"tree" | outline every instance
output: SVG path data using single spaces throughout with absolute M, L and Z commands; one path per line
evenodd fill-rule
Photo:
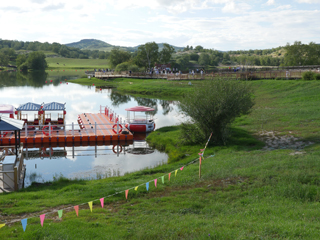
M 24 63 L 27 61 L 27 56 L 25 54 L 21 54 L 17 56 L 16 60 L 16 64 L 18 68 Z
M 138 66 L 142 67 L 149 68 L 149 69 L 154 66 L 155 62 L 157 62 L 159 53 L 158 50 L 158 45 L 154 42 L 149 42 L 144 45 L 139 46 L 138 48 L 137 55 L 135 61 Z
M 2 52 L 0 52 L 0 65 L 5 66 L 9 63 L 9 56 Z
M 254 103 L 252 97 L 252 91 L 247 83 L 228 79 L 217 79 L 219 80 L 206 81 L 203 86 L 197 85 L 191 93 L 186 95 L 181 101 L 180 108 L 183 113 L 191 118 L 190 122 L 188 122 L 182 125 L 182 130 L 183 138 L 190 142 L 198 142 L 199 143 L 206 140 L 212 132 L 212 139 L 217 143 L 226 143 L 228 136 L 228 130 L 231 123 L 238 117 L 244 114 L 248 114 Z
M 200 56 L 196 53 L 191 53 L 190 56 L 190 60 L 198 61 L 199 57 Z
M 159 56 L 159 63 L 166 64 L 170 61 L 172 55 L 175 51 L 173 47 L 166 43 L 163 44 L 163 49 L 160 51 Z
M 199 45 L 195 47 L 195 49 L 197 52 L 201 52 L 204 48 L 200 45 Z
M 27 60 L 28 66 L 29 69 L 38 70 L 45 70 L 46 66 L 47 68 L 47 63 L 45 59 L 46 57 L 44 53 L 36 51 L 34 52 L 29 53 Z
M 113 67 L 115 67 L 119 64 L 127 61 L 131 58 L 131 54 L 128 52 L 120 50 L 119 47 L 118 47 L 111 50 L 110 58 L 110 62 L 112 66 Z
M 183 55 L 178 58 L 177 59 L 176 61 L 179 65 L 181 69 L 183 69 L 187 68 L 188 64 L 189 64 L 190 56 L 187 54 L 185 54 Z
M 198 63 L 203 66 L 206 66 L 210 64 L 210 58 L 209 54 L 205 53 L 201 53 L 199 58 Z

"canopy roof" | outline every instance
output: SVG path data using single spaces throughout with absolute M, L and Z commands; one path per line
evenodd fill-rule
M 24 121 L 15 119 L 2 116 L 0 116 L 0 131 L 9 131 L 22 130 L 24 123 Z
M 47 111 L 56 111 L 65 110 L 65 104 L 54 102 L 50 102 L 52 103 L 48 103 L 44 104 L 42 110 Z
M 29 102 L 28 103 L 20 105 L 16 110 L 19 111 L 39 111 L 41 107 L 41 105 L 39 104 L 37 104 Z
M 135 106 L 137 107 L 133 107 L 125 109 L 127 111 L 141 112 L 154 111 L 155 109 L 149 107 L 143 106 Z
M 14 106 L 6 104 L 0 104 L 0 113 L 5 113 L 14 114 Z

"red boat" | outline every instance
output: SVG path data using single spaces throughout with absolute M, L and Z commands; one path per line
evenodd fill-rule
M 124 126 L 132 132 L 150 132 L 154 130 L 155 128 L 155 124 L 153 118 L 152 120 L 152 115 L 146 113 L 147 112 L 154 111 L 155 109 L 149 107 L 143 106 L 135 106 L 137 107 L 133 107 L 125 109 L 128 113 L 127 118 L 127 122 Z M 137 115 L 136 112 L 145 112 L 145 113 L 144 115 Z M 130 112 L 133 112 L 133 118 L 130 118 Z

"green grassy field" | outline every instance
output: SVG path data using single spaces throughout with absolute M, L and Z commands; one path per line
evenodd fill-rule
M 59 177 L 55 182 L 28 188 L 18 192 L 0 195 L 0 224 L 15 220 L 19 220 L 0 229 L 0 239 L 319 239 L 320 175 L 320 146 L 319 123 L 320 81 L 280 81 L 266 80 L 249 82 L 255 90 L 255 98 L 256 104 L 249 115 L 238 118 L 232 126 L 232 137 L 226 146 L 216 146 L 211 141 L 207 148 L 201 170 L 202 176 L 199 180 L 199 163 L 187 164 L 198 157 L 198 152 L 204 145 L 184 145 L 180 137 L 180 126 L 160 128 L 148 136 L 150 144 L 169 154 L 169 164 L 117 177 L 90 181 L 78 180 L 70 181 Z M 277 139 L 272 139 L 278 146 L 263 150 L 268 144 L 259 140 L 262 132 L 273 132 Z M 298 142 L 313 142 L 302 149 L 298 146 L 284 144 L 281 138 L 287 139 L 291 135 L 296 136 Z M 19 219 L 28 218 L 27 230 L 23 232 Z M 40 224 L 39 214 L 52 212 L 46 215 L 43 228 Z M 130 189 L 127 201 L 124 191 L 141 184 L 138 190 Z M 74 205 L 81 205 L 78 218 L 73 209 Z M 64 209 L 63 217 L 59 220 L 56 210 Z M 99 199 L 105 197 L 105 208 L 101 208 Z M 180 96 L 189 92 L 177 87 L 177 93 L 181 91 Z M 93 211 L 91 212 L 88 205 L 88 201 L 93 201 Z M 150 180 L 150 188 L 148 192 L 144 184 Z M 157 189 L 152 181 L 158 177 Z M 168 179 L 168 172 L 172 172 L 170 183 Z M 166 84 L 159 82 L 158 88 Z M 173 86 L 168 91 L 175 92 Z M 165 183 L 160 182 L 163 175 Z M 175 169 L 179 169 L 175 178 Z M 197 84 L 205 84 L 204 80 Z M 140 79 L 136 84 L 142 84 Z
M 68 58 L 56 57 L 54 58 L 46 58 L 46 60 L 48 64 L 48 69 L 71 69 L 69 68 L 78 69 L 83 69 L 92 71 L 93 69 L 102 68 L 109 68 L 109 60 L 105 59 L 76 59 Z

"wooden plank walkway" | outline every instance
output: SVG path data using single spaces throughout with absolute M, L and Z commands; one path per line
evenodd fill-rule
M 81 113 L 78 118 L 78 122 L 81 129 L 67 130 L 60 127 L 59 128 L 52 126 L 52 130 L 49 135 L 48 126 L 45 130 L 41 129 L 28 130 L 25 136 L 25 130 L 21 130 L 21 141 L 26 145 L 31 145 L 36 144 L 36 145 L 48 143 L 77 143 L 81 142 L 83 146 L 84 145 L 90 145 L 97 142 L 105 142 L 109 144 L 110 142 L 125 141 L 133 141 L 133 135 L 128 129 L 124 128 L 122 130 L 128 131 L 128 134 L 122 134 L 122 131 L 116 132 L 116 128 L 113 130 L 114 123 L 110 120 L 108 116 L 100 113 L 95 114 L 89 113 Z M 0 146 L 15 145 L 15 137 L 13 132 L 9 132 L 2 138 L 0 134 Z

